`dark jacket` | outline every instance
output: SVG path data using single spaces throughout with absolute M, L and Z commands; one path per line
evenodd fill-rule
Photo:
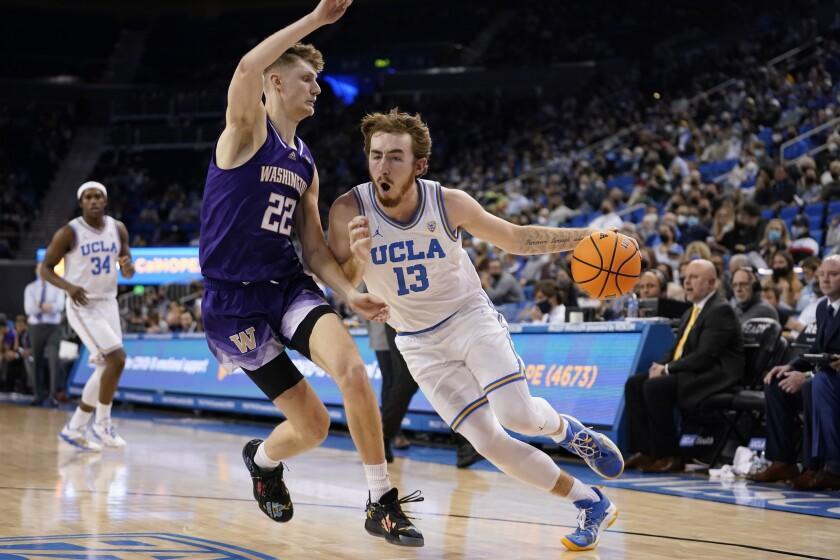
M 828 353 L 833 354 L 840 354 L 840 311 L 834 318 L 830 318 L 828 310 L 829 303 L 826 297 L 818 305 L 816 314 L 817 318 L 817 336 L 812 346 L 807 353 L 814 354 Z M 812 370 L 819 371 L 834 372 L 829 366 L 822 366 L 818 368 L 814 368 L 813 364 L 800 358 L 790 363 L 793 369 L 799 371 L 808 371 Z
M 669 352 L 664 363 L 668 364 L 669 375 L 678 375 L 678 403 L 682 409 L 692 411 L 705 399 L 712 395 L 722 392 L 735 385 L 742 379 L 745 366 L 741 327 L 733 309 L 719 293 L 715 293 L 705 304 L 688 336 L 680 360 L 672 361 L 673 355 L 677 345 Z M 680 340 L 689 320 L 693 308 L 689 308 L 682 316 L 680 328 L 676 340 Z

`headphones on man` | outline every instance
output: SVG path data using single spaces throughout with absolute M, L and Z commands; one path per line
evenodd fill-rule
M 656 268 L 648 268 L 642 272 L 642 274 L 649 273 L 653 274 L 658 280 L 662 297 L 665 297 L 667 290 L 668 281 L 664 273 L 660 270 Z
M 751 278 L 753 296 L 761 293 L 762 288 L 761 283 L 756 272 L 754 268 L 749 266 L 736 269 L 732 276 L 734 281 L 734 274 L 740 271 L 746 272 Z

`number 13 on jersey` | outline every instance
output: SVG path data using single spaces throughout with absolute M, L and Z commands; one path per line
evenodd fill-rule
M 397 295 L 402 296 L 407 295 L 411 292 L 422 292 L 429 288 L 429 282 L 426 267 L 422 264 L 416 264 L 405 268 L 399 267 L 392 268 L 397 278 L 397 287 L 398 285 Z

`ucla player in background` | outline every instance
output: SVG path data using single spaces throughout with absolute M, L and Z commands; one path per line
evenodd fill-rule
M 112 400 L 125 364 L 126 356 L 122 342 L 122 335 L 117 296 L 118 268 L 124 277 L 131 278 L 134 273 L 129 247 L 129 237 L 125 224 L 105 214 L 108 190 L 100 183 L 92 181 L 82 184 L 77 191 L 77 197 L 83 214 L 58 230 L 48 246 L 42 267 L 42 278 L 67 292 L 66 312 L 69 324 L 84 343 L 96 365 L 94 373 L 85 384 L 80 402 L 70 420 L 59 433 L 60 440 L 86 451 L 101 451 L 103 445 L 110 447 L 125 447 L 126 441 L 116 433 L 111 420 Z M 59 277 L 53 268 L 64 258 L 64 278 Z M 87 425 L 95 410 L 95 419 L 91 430 L 95 439 L 87 438 Z
M 387 114 L 375 113 L 364 118 L 361 125 L 371 181 L 357 186 L 337 200 L 330 211 L 329 245 L 354 286 L 363 279 L 369 291 L 385 300 L 390 306 L 390 323 L 398 332 L 396 343 L 416 381 L 439 415 L 457 432 L 467 438 L 477 451 L 509 476 L 571 500 L 580 511 L 578 530 L 562 539 L 565 546 L 573 551 L 595 548 L 601 533 L 618 516 L 615 506 L 596 488 L 588 486 L 561 470 L 547 454 L 507 434 L 504 428 L 530 436 L 549 436 L 566 449 L 582 457 L 595 472 L 606 478 L 616 478 L 623 472 L 623 459 L 617 447 L 606 437 L 584 427 L 575 417 L 558 414 L 545 399 L 530 396 L 521 359 L 515 352 L 506 323 L 484 294 L 476 271 L 461 244 L 461 229 L 516 255 L 569 251 L 593 230 L 517 226 L 489 214 L 468 194 L 419 177 L 425 174 L 431 152 L 431 137 L 420 117 L 393 110 Z
M 423 500 L 417 492 L 401 499 L 389 480 L 377 402 L 355 343 L 311 277 L 305 273 L 291 241 L 293 228 L 300 239 L 304 263 L 364 319 L 384 321 L 389 309 L 379 297 L 360 293 L 348 282 L 325 241 L 318 208 L 319 178 L 311 152 L 295 134 L 298 122 L 313 115 L 316 98 L 321 91 L 316 79 L 323 66 L 322 54 L 312 46 L 296 43 L 317 28 L 338 21 L 350 4 L 350 0 L 322 0 L 312 13 L 265 39 L 241 58 L 229 86 L 226 125 L 215 148 L 206 179 L 201 215 L 200 262 L 205 281 L 202 315 L 209 348 L 226 368 L 240 367 L 287 418 L 263 441 L 254 439 L 243 448 L 243 458 L 252 478 L 254 495 L 262 512 L 279 523 L 292 519 L 293 505 L 283 478 L 283 460 L 318 446 L 327 436 L 330 420 L 327 410 L 285 352 L 285 347 L 293 348 L 328 372 L 341 390 L 350 431 L 363 463 L 369 491 L 365 530 L 398 545 L 423 546 L 423 537 L 401 510 L 401 503 Z

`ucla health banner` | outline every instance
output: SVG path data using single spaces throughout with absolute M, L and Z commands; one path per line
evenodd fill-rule
M 119 284 L 130 285 L 151 285 L 173 283 L 182 283 L 187 284 L 201 278 L 197 247 L 140 247 L 131 249 L 136 274 L 129 280 L 119 275 L 118 280 Z M 40 262 L 44 259 L 45 249 L 39 249 L 36 255 L 37 261 Z M 63 277 L 64 264 L 63 259 L 56 268 L 56 272 Z
M 616 323 L 625 327 L 594 332 L 585 331 L 550 332 L 543 326 L 512 334 L 515 345 L 525 364 L 525 373 L 532 394 L 545 398 L 558 410 L 572 414 L 589 424 L 613 427 L 620 413 L 624 384 L 628 376 L 641 369 L 647 369 L 651 359 L 644 359 L 644 354 L 658 357 L 673 341 L 669 328 L 663 325 L 635 325 Z M 270 414 L 275 410 L 242 370 L 226 371 L 207 350 L 203 335 L 126 335 L 125 346 L 128 358 L 120 383 L 120 398 L 130 401 L 189 407 Z M 342 400 L 338 387 L 326 373 L 294 351 L 289 350 L 290 357 L 326 404 L 340 407 Z M 366 335 L 358 334 L 354 337 L 367 368 L 367 374 L 378 396 L 381 388 L 381 373 Z M 88 352 L 84 349 L 72 376 L 76 394 L 93 371 L 93 366 L 88 363 Z M 411 401 L 410 412 L 433 413 L 433 408 L 419 391 Z M 651 333 L 652 327 L 662 327 L 654 337 Z

